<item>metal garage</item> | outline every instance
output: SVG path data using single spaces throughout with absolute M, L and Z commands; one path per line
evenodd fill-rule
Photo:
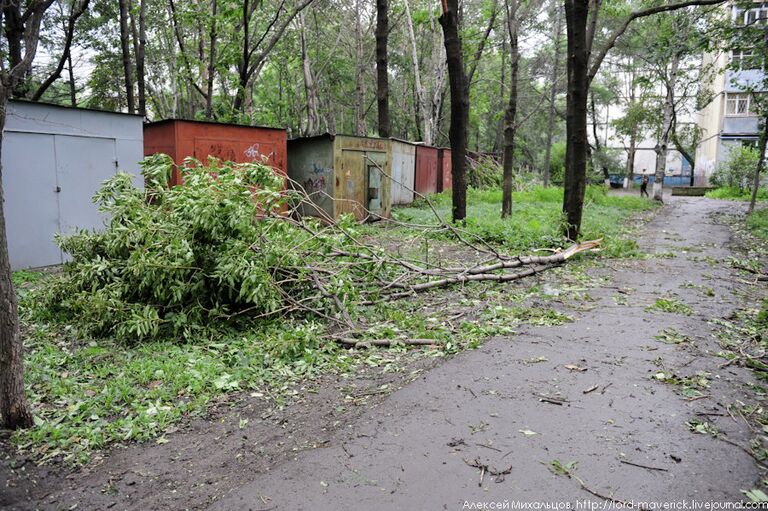
M 391 142 L 392 152 L 392 183 L 391 196 L 393 205 L 411 204 L 414 199 L 414 186 L 416 151 L 416 145 L 409 142 L 393 138 Z
M 301 205 L 300 214 L 337 220 L 342 214 L 349 213 L 359 220 L 390 218 L 392 201 L 391 196 L 391 141 L 387 139 L 341 135 L 325 134 L 313 137 L 293 139 L 288 142 L 288 174 L 291 179 L 305 190 L 313 204 Z
M 90 199 L 104 181 L 116 173 L 117 169 L 135 173 L 137 186 L 144 186 L 137 166 L 143 155 L 142 116 L 106 112 L 11 100 L 8 106 L 2 153 L 2 175 L 5 193 L 5 211 L 11 266 L 15 269 L 61 264 L 65 258 L 53 240 L 56 232 L 68 233 L 77 228 L 92 229 L 103 226 L 104 219 Z
M 236 125 L 202 121 L 178 120 L 169 119 L 144 125 L 144 155 L 163 153 L 170 155 L 178 166 L 182 164 L 185 158 L 192 156 L 201 161 L 205 162 L 209 156 L 238 163 L 265 162 L 284 175 L 287 171 L 287 133 L 286 129 Z M 175 168 L 172 180 L 174 184 L 181 184 L 183 180 L 179 170 Z

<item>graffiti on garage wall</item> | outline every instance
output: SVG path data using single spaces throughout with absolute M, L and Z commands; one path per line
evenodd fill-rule
M 254 143 L 245 149 L 244 153 L 246 157 L 250 158 L 251 160 L 255 160 L 258 158 L 265 162 L 271 161 L 274 156 L 274 151 L 270 151 L 267 155 L 260 152 L 260 143 Z
M 304 181 L 303 185 L 307 193 L 311 193 L 325 190 L 327 182 L 326 175 L 328 175 L 334 170 L 332 169 L 326 168 L 313 162 L 311 168 L 308 173 L 309 177 Z

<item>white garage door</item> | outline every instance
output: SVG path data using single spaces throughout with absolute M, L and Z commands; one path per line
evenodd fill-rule
M 70 233 L 75 227 L 91 229 L 102 227 L 103 220 L 91 198 L 102 182 L 115 174 L 115 139 L 110 139 L 7 131 L 4 135 L 2 175 L 5 195 L 5 212 L 12 269 L 18 269 L 60 264 L 64 258 L 54 241 L 56 232 Z

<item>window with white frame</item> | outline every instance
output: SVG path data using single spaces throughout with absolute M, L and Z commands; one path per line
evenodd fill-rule
M 768 5 L 764 3 L 750 9 L 735 9 L 735 16 L 734 16 L 736 24 L 749 25 L 762 24 L 764 25 L 768 24 Z
M 725 115 L 730 116 L 746 116 L 753 115 L 750 108 L 751 98 L 751 93 L 726 93 L 725 108 Z
M 733 68 L 741 70 L 758 69 L 763 68 L 762 61 L 758 62 L 756 52 L 752 49 L 740 49 L 731 51 L 731 61 Z

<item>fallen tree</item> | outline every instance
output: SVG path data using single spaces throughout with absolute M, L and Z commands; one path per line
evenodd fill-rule
M 68 316 L 88 334 L 134 340 L 156 337 L 198 338 L 223 321 L 233 322 L 291 315 L 324 317 L 348 333 L 356 331 L 355 312 L 357 307 L 398 299 L 437 288 L 481 281 L 508 282 L 531 276 L 563 263 L 576 254 L 599 246 L 600 240 L 576 244 L 547 256 L 511 257 L 497 252 L 492 246 L 467 240 L 466 233 L 444 223 L 430 229 L 446 229 L 459 241 L 483 257 L 482 263 L 443 267 L 395 254 L 363 238 L 351 216 L 334 223 L 331 219 L 299 219 L 294 213 L 309 197 L 301 190 L 283 191 L 284 182 L 266 165 L 187 161 L 184 167 L 184 186 L 171 187 L 168 183 L 173 163 L 166 155 L 148 157 L 142 164 L 147 190 L 134 187 L 130 175 L 121 173 L 106 182 L 95 198 L 101 210 L 111 218 L 105 230 L 97 232 L 82 231 L 59 239 L 60 247 L 71 256 L 62 275 L 45 290 L 50 307 Z M 336 335 L 340 343 L 350 336 Z

